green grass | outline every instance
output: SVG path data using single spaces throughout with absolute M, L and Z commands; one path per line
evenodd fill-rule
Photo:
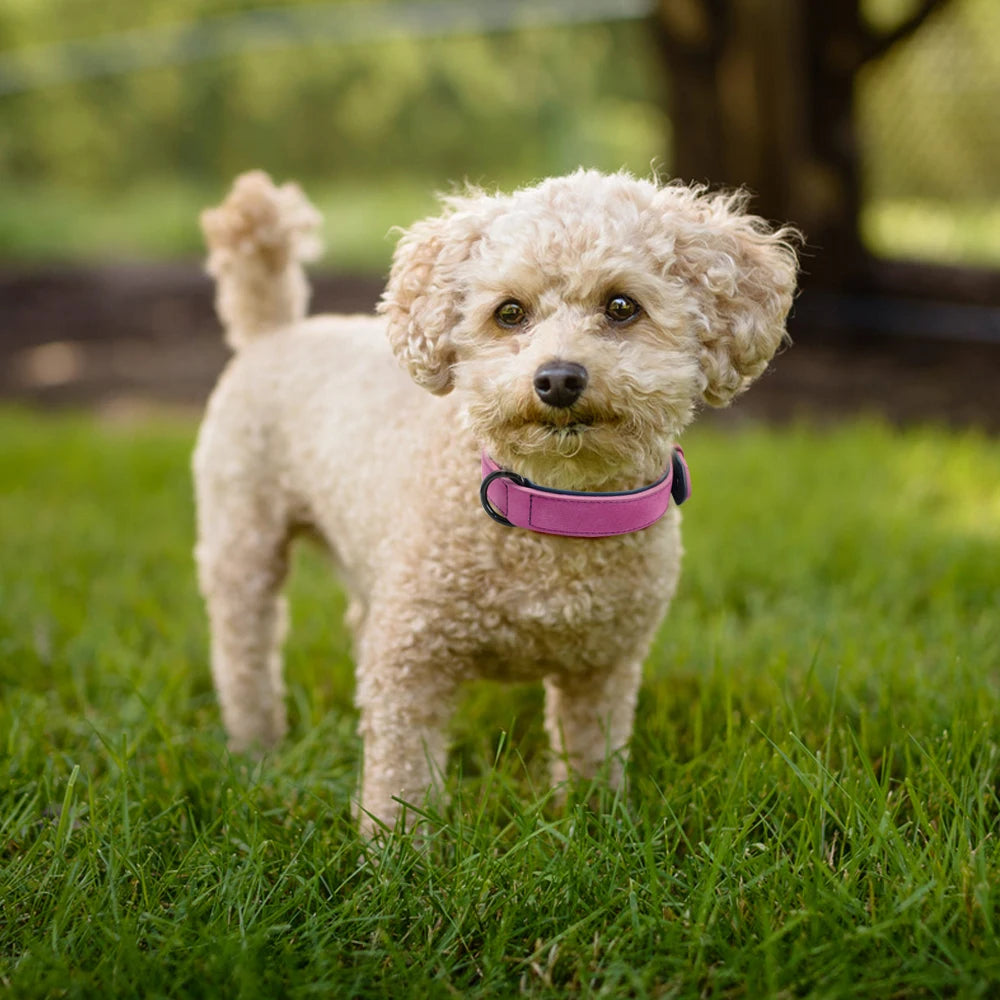
M 862 236 L 867 246 L 878 256 L 945 264 L 996 268 L 1000 263 L 1000 200 L 988 200 L 959 202 L 928 199 L 886 198 L 870 202 L 863 210 L 860 221 Z
M 34 262 L 202 257 L 204 250 L 197 219 L 202 208 L 220 201 L 226 192 L 169 179 L 152 179 L 101 198 L 81 191 L 49 185 L 0 185 L 0 259 Z M 334 186 L 306 185 L 307 193 L 324 215 L 325 266 L 347 272 L 381 274 L 387 270 L 396 239 L 391 230 L 437 211 L 434 189 L 449 190 L 454 186 L 447 180 L 394 178 L 390 181 L 346 183 Z M 1000 265 L 1000 202 L 969 204 L 939 200 L 882 199 L 867 203 L 860 222 L 865 242 L 878 256 L 974 266 Z M 511 188 L 532 179 L 512 177 L 502 183 Z
M 563 809 L 545 791 L 538 693 L 530 688 L 474 687 L 456 723 L 450 805 L 431 815 L 423 843 L 400 835 L 372 853 L 356 838 L 349 813 L 358 760 L 348 643 L 338 620 L 343 602 L 320 557 L 308 552 L 296 565 L 288 665 L 293 732 L 287 745 L 258 765 L 227 755 L 210 685 L 205 630 L 191 566 L 192 512 L 186 464 L 194 428 L 165 420 L 121 426 L 8 412 L 0 415 L 0 994 L 13 997 L 472 997 L 992 997 L 1000 987 L 1000 752 L 996 743 L 1000 678 L 1000 444 L 983 436 L 858 424 L 831 429 L 700 429 L 686 439 L 696 492 L 685 512 L 686 565 L 679 596 L 646 667 L 628 795 L 580 788 Z
M 210 189 L 172 180 L 153 180 L 100 198 L 71 189 L 43 185 L 0 188 L 0 259 L 32 262 L 178 258 L 203 256 L 204 247 L 198 223 L 199 211 L 222 200 L 226 188 Z M 324 215 L 325 266 L 353 273 L 385 273 L 396 241 L 391 230 L 437 210 L 433 186 L 430 182 L 395 180 L 378 184 L 344 184 L 326 189 L 309 186 L 307 194 Z

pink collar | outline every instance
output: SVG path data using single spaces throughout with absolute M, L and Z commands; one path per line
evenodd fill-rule
M 506 526 L 527 528 L 536 532 L 574 537 L 603 537 L 631 533 L 650 526 L 664 515 L 672 498 L 680 506 L 691 494 L 690 474 L 681 448 L 674 446 L 670 465 L 662 478 L 650 486 L 626 492 L 594 493 L 558 490 L 539 486 L 511 471 L 502 469 L 484 452 L 482 456 L 482 480 L 480 496 L 484 509 L 495 521 Z

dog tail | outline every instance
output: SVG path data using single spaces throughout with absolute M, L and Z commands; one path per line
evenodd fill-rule
M 318 234 L 322 218 L 297 185 L 288 182 L 278 188 L 264 171 L 252 171 L 239 176 L 222 205 L 203 211 L 200 220 L 208 248 L 207 270 L 216 280 L 215 308 L 226 332 L 226 342 L 236 350 L 260 336 L 304 318 L 311 291 L 303 263 L 318 256 L 321 246 Z

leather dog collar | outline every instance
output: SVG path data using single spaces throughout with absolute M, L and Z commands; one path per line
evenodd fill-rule
M 520 527 L 542 533 L 574 537 L 604 537 L 631 533 L 650 526 L 666 514 L 671 498 L 678 506 L 691 496 L 690 474 L 681 447 L 674 446 L 671 461 L 664 475 L 652 485 L 627 492 L 579 492 L 542 487 L 509 470 L 502 469 L 484 452 L 482 456 L 482 481 L 479 496 L 486 513 L 497 522 L 509 527 Z

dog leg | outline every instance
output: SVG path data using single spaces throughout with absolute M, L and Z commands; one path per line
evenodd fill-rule
M 565 782 L 571 775 L 588 779 L 597 775 L 606 763 L 609 784 L 615 788 L 620 787 L 628 743 L 631 736 L 641 672 L 641 663 L 637 661 L 614 669 L 602 675 L 552 676 L 545 679 L 545 724 L 553 753 L 552 776 L 555 786 Z
M 286 601 L 278 593 L 287 573 L 286 537 L 283 529 L 240 518 L 229 508 L 226 517 L 217 519 L 212 532 L 204 532 L 197 550 L 199 576 L 210 620 L 212 672 L 231 749 L 241 751 L 254 747 L 265 748 L 278 743 L 286 731 L 281 648 L 287 625 Z
M 394 676 L 383 684 L 378 682 L 369 666 L 359 668 L 358 700 L 361 711 L 359 730 L 363 740 L 363 760 L 360 799 L 360 826 L 363 836 L 374 836 L 383 825 L 393 829 L 405 802 L 420 807 L 444 774 L 447 757 L 446 727 L 453 707 L 455 684 L 434 675 L 441 672 L 427 667 L 393 670 Z M 414 825 L 407 819 L 406 826 Z

